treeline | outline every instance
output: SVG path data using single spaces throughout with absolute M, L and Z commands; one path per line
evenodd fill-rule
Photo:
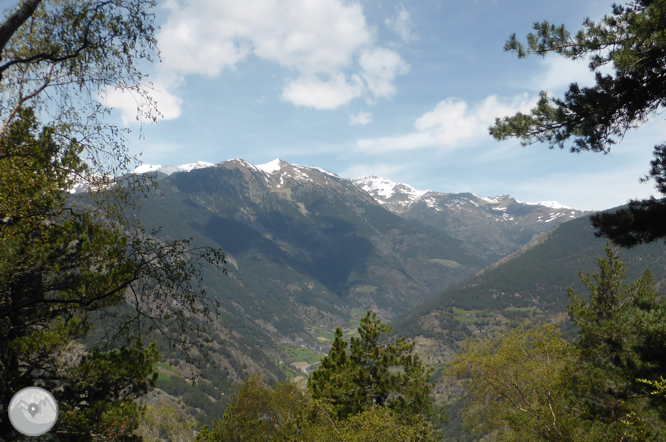
M 390 344 L 385 337 L 391 330 L 369 311 L 358 329 L 361 337 L 344 340 L 342 330 L 338 328 L 329 355 L 324 358 L 319 369 L 313 373 L 307 381 L 307 387 L 289 381 L 270 385 L 258 374 L 245 382 L 226 408 L 222 418 L 214 420 L 212 426 L 203 428 L 196 437 L 198 442 L 230 441 L 327 441 L 331 440 L 360 441 L 383 440 L 440 441 L 444 409 L 438 410 L 431 399 L 432 385 L 430 381 L 432 370 L 427 369 L 413 349 L 414 345 L 401 338 Z M 162 405 L 148 412 L 149 419 L 137 432 L 150 441 L 177 440 L 169 436 L 150 437 L 164 433 L 172 421 L 156 420 L 151 416 L 172 413 L 168 406 Z M 182 381 L 173 381 L 174 388 L 183 383 L 176 393 L 188 394 L 190 386 Z M 181 418 L 183 428 L 192 429 L 191 420 Z
M 463 421 L 463 430 L 448 427 L 443 407 L 436 407 L 432 398 L 431 370 L 427 370 L 409 344 L 402 338 L 391 344 L 381 336 L 391 330 L 370 313 L 361 321 L 360 337 L 346 342 L 338 328 L 330 353 L 307 381 L 307 388 L 288 381 L 270 386 L 259 376 L 251 377 L 234 396 L 221 418 L 199 431 L 196 440 L 202 442 L 248 441 L 421 441 L 470 440 L 563 442 L 666 441 L 666 382 L 663 377 L 666 367 L 666 302 L 657 292 L 650 270 L 631 283 L 625 283 L 625 267 L 612 247 L 606 246 L 606 258 L 599 259 L 599 273 L 582 275 L 582 282 L 589 292 L 589 302 L 570 289 L 569 316 L 578 329 L 578 337 L 574 342 L 564 339 L 557 324 L 524 322 L 503 328 L 486 337 L 467 339 L 454 359 L 444 371 L 444 382 L 463 389 L 454 406 L 456 422 Z

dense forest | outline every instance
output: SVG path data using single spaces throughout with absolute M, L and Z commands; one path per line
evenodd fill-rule
M 144 117 L 154 119 L 159 111 L 142 86 L 141 64 L 159 56 L 151 0 L 21 0 L 7 10 L 0 31 L 0 435 L 2 441 L 28 440 L 8 420 L 10 399 L 23 387 L 40 386 L 52 392 L 58 403 L 58 422 L 43 440 L 64 441 L 445 441 L 662 441 L 666 439 L 666 305 L 647 258 L 640 273 L 627 276 L 616 247 L 664 246 L 666 198 L 630 202 L 626 207 L 592 216 L 597 234 L 609 240 L 595 270 L 577 272 L 564 254 L 566 242 L 550 249 L 532 248 L 520 253 L 554 257 L 551 268 L 522 268 L 530 277 L 513 282 L 520 269 L 502 266 L 492 287 L 462 282 L 450 292 L 464 300 L 450 308 L 449 346 L 456 349 L 444 363 L 427 366 L 414 343 L 396 334 L 373 312 L 352 311 L 358 326 L 350 330 L 336 327 L 323 354 L 301 368 L 287 368 L 279 355 L 319 345 L 307 342 L 282 353 L 265 351 L 271 333 L 293 334 L 306 326 L 287 309 L 258 313 L 255 324 L 231 315 L 208 290 L 207 278 L 228 276 L 230 262 L 224 251 L 205 242 L 175 238 L 142 224 L 133 214 L 158 186 L 156 176 L 127 173 L 134 162 L 124 145 L 124 132 L 104 120 L 109 111 L 97 98 L 99 88 L 114 87 L 137 93 L 148 102 Z M 589 57 L 592 70 L 611 64 L 613 75 L 597 73 L 595 85 L 584 89 L 573 83 L 563 98 L 550 98 L 545 92 L 532 112 L 497 120 L 489 132 L 499 140 L 517 136 L 526 144 L 538 142 L 579 151 L 607 152 L 629 130 L 660 110 L 665 96 L 666 0 L 641 0 L 614 7 L 599 23 L 588 20 L 576 35 L 546 22 L 536 24 L 525 45 L 512 35 L 504 48 L 520 57 L 553 53 L 569 58 Z M 542 277 L 544 286 L 569 285 L 567 303 L 543 293 L 537 303 L 517 300 L 501 321 L 480 321 L 474 333 L 465 324 L 466 309 L 495 308 L 482 302 L 481 292 L 517 286 Z M 647 178 L 666 196 L 666 145 L 657 145 Z M 456 268 L 460 263 L 432 257 L 433 267 Z M 532 313 L 566 308 L 566 319 Z M 555 235 L 565 235 L 587 219 L 566 223 Z M 322 289 L 326 302 L 343 312 L 342 302 Z M 356 286 L 358 295 L 373 294 L 373 285 Z M 281 287 L 271 287 L 265 299 L 281 296 Z M 262 319 L 282 315 L 278 329 Z M 421 327 L 416 323 L 401 326 L 397 334 Z M 305 297 L 299 287 L 289 298 Z M 354 245 L 370 243 L 354 236 Z M 86 192 L 70 192 L 81 185 Z

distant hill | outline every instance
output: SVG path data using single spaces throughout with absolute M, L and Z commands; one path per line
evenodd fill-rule
M 588 293 L 580 282 L 579 270 L 586 274 L 598 272 L 598 258 L 604 256 L 605 239 L 596 238 L 588 216 L 561 224 L 556 228 L 537 237 L 526 246 L 480 272 L 472 278 L 447 289 L 398 321 L 395 333 L 424 337 L 429 340 L 453 344 L 464 335 L 506 319 L 517 319 L 536 316 L 545 319 L 563 318 L 568 303 L 567 286 L 584 296 Z M 666 295 L 666 246 L 661 242 L 620 251 L 620 257 L 627 265 L 627 282 L 637 279 L 648 266 L 658 281 L 660 291 Z M 447 352 L 440 347 L 440 354 Z

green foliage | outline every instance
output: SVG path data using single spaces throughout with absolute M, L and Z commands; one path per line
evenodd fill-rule
M 360 338 L 352 337 L 349 343 L 344 340 L 342 330 L 338 327 L 329 355 L 323 359 L 320 368 L 312 373 L 307 382 L 313 398 L 331 403 L 334 417 L 344 419 L 356 415 L 375 406 L 386 407 L 403 416 L 417 416 L 427 420 L 433 417 L 434 410 L 430 396 L 432 389 L 429 378 L 433 371 L 425 368 L 417 354 L 413 354 L 414 343 L 408 344 L 404 338 L 400 338 L 393 344 L 380 344 L 380 336 L 390 332 L 391 328 L 383 324 L 377 318 L 375 313 L 368 312 L 362 320 L 359 329 Z
M 288 382 L 269 387 L 256 375 L 245 382 L 228 407 L 222 420 L 215 420 L 211 430 L 205 429 L 198 435 L 197 442 L 284 442 L 291 441 L 326 442 L 331 441 L 354 442 L 366 442 L 385 440 L 397 440 L 406 442 L 429 441 L 436 440 L 431 423 L 416 416 L 409 419 L 386 407 L 373 406 L 345 419 L 336 418 L 331 405 L 321 401 L 315 400 L 295 385 Z
M 211 430 L 205 429 L 197 436 L 199 442 L 320 441 L 367 442 L 380 440 L 423 441 L 436 441 L 438 436 L 438 426 L 444 422 L 443 409 L 436 415 L 430 397 L 431 385 L 427 382 L 432 370 L 426 370 L 416 354 L 412 354 L 413 345 L 400 338 L 395 344 L 379 345 L 380 335 L 391 330 L 369 312 L 362 320 L 359 329 L 360 338 L 351 338 L 350 352 L 346 351 L 348 343 L 342 339 L 342 330 L 338 327 L 330 354 L 322 361 L 322 368 L 314 372 L 309 381 L 309 394 L 290 381 L 270 387 L 257 375 L 245 382 L 226 410 L 222 420 L 215 420 Z
M 588 415 L 619 433 L 629 421 L 642 440 L 662 440 L 666 436 L 665 405 L 664 396 L 657 395 L 651 396 L 645 382 L 658 384 L 666 367 L 666 302 L 657 294 L 651 272 L 647 269 L 642 276 L 629 285 L 624 283 L 624 266 L 613 249 L 607 246 L 607 259 L 599 259 L 599 274 L 581 276 L 590 293 L 589 303 L 582 301 L 578 295 L 570 291 L 571 301 L 569 311 L 572 321 L 580 328 L 580 337 L 575 346 L 582 355 L 585 363 L 582 368 L 589 379 L 596 381 L 585 402 Z
M 98 99 L 117 88 L 136 97 L 140 105 L 143 118 L 154 119 L 160 114 L 142 84 L 144 77 L 136 63 L 145 60 L 150 61 L 158 55 L 155 36 L 154 17 L 150 11 L 157 3 L 152 0 L 20 0 L 4 5 L 3 21 L 0 25 L 0 91 L 3 97 L 3 104 L 0 108 L 0 138 L 4 137 L 8 128 L 17 117 L 19 109 L 33 106 L 43 118 L 52 118 L 45 124 L 52 128 L 57 141 L 77 139 L 83 148 L 82 156 L 98 175 L 85 174 L 81 177 L 93 183 L 103 182 L 127 169 L 131 159 L 118 128 L 105 122 L 102 116 L 111 111 Z
M 195 420 L 165 400 L 161 400 L 155 404 L 147 407 L 145 412 L 142 417 L 141 422 L 136 432 L 146 442 L 191 442 L 197 430 L 197 425 Z
M 0 29 L 0 263 L 0 435 L 3 440 L 25 439 L 11 428 L 5 408 L 14 392 L 25 386 L 40 385 L 52 391 L 60 405 L 60 418 L 50 434 L 51 440 L 139 440 L 134 433 L 143 409 L 134 401 L 154 386 L 156 376 L 151 368 L 160 358 L 155 344 L 145 345 L 138 339 L 159 330 L 163 342 L 189 344 L 200 339 L 199 333 L 212 319 L 216 307 L 206 295 L 199 266 L 224 262 L 219 250 L 191 248 L 188 241 L 157 239 L 128 214 L 153 184 L 148 177 L 119 178 L 133 161 L 124 145 L 122 131 L 104 122 L 103 116 L 111 111 L 99 100 L 110 88 L 133 92 L 141 100 L 142 114 L 154 119 L 156 109 L 141 83 L 143 76 L 134 63 L 156 56 L 151 0 L 21 0 L 6 7 Z M 66 192 L 75 184 L 87 184 L 88 194 L 78 197 Z M 51 119 L 41 125 L 34 115 Z
M 140 407 L 133 401 L 153 387 L 156 378 L 151 367 L 160 357 L 155 345 L 145 346 L 136 338 L 157 329 L 163 330 L 166 338 L 179 343 L 189 342 L 188 332 L 204 324 L 211 307 L 196 279 L 200 262 L 195 251 L 188 251 L 187 242 L 177 241 L 166 244 L 149 236 L 136 225 L 122 222 L 121 212 L 94 210 L 86 200 L 70 200 L 65 189 L 71 185 L 71 171 L 86 169 L 79 156 L 81 148 L 76 142 L 62 145 L 55 140 L 52 129 L 39 126 L 31 110 L 22 109 L 0 141 L 0 152 L 21 153 L 0 157 L 0 403 L 7 404 L 14 393 L 26 386 L 39 385 L 53 392 L 60 407 L 60 418 L 51 433 L 59 440 L 90 441 L 102 433 L 108 440 L 131 440 L 140 415 Z M 6 418 L 4 407 L 0 433 L 8 440 L 20 439 Z M 218 262 L 221 257 L 218 252 L 203 250 L 202 262 Z
M 215 421 L 211 431 L 204 429 L 196 440 L 201 441 L 215 442 L 222 441 L 255 442 L 292 440 L 307 424 L 307 415 L 312 412 L 313 403 L 296 385 L 289 383 L 280 384 L 272 388 L 266 385 L 259 376 L 252 376 L 241 388 L 225 411 L 223 419 Z
M 509 37 L 504 50 L 515 51 L 520 58 L 532 53 L 542 56 L 552 52 L 571 59 L 589 58 L 590 69 L 597 72 L 595 86 L 580 88 L 577 83 L 571 84 L 563 99 L 549 98 L 546 92 L 541 92 L 537 106 L 528 114 L 518 113 L 514 116 L 497 119 L 489 133 L 499 141 L 513 136 L 520 138 L 523 144 L 546 143 L 553 147 L 563 148 L 568 140 L 573 139 L 572 152 L 590 151 L 608 153 L 613 145 L 622 139 L 627 131 L 644 123 L 657 112 L 666 97 L 666 38 L 663 31 L 666 26 L 666 0 L 638 0 L 626 5 L 613 5 L 612 14 L 605 16 L 598 22 L 586 19 L 581 30 L 573 36 L 562 26 L 556 27 L 546 21 L 533 25 L 536 32 L 527 36 L 527 46 L 517 40 L 515 34 Z M 663 222 L 666 211 L 666 198 L 630 202 L 629 207 L 616 213 L 595 215 L 593 222 L 599 233 L 620 245 L 628 247 L 666 238 L 666 227 Z M 657 145 L 655 149 L 651 172 L 644 180 L 655 180 L 659 192 L 666 196 L 665 145 Z M 604 75 L 597 70 L 611 64 L 615 73 Z
M 580 410 L 572 403 L 572 382 L 579 359 L 577 354 L 561 336 L 558 330 L 552 325 L 533 327 L 524 324 L 514 329 L 504 329 L 485 339 L 471 339 L 466 341 L 447 371 L 449 377 L 463 380 L 465 389 L 472 400 L 464 412 L 466 425 L 476 435 L 493 432 L 497 440 L 507 440 L 558 441 L 573 440 L 584 426 L 579 416 Z
M 449 376 L 462 380 L 469 395 L 470 405 L 464 412 L 467 424 L 479 433 L 492 433 L 497 440 L 571 441 L 661 441 L 666 435 L 666 416 L 664 412 L 663 377 L 666 349 L 666 302 L 658 296 L 649 270 L 631 284 L 625 284 L 624 266 L 613 249 L 607 246 L 607 259 L 599 259 L 599 274 L 580 276 L 591 294 L 588 303 L 570 289 L 570 319 L 579 327 L 579 338 L 575 344 L 567 343 L 553 325 L 529 326 L 524 324 L 513 330 L 504 330 L 494 336 L 467 341 L 448 370 Z

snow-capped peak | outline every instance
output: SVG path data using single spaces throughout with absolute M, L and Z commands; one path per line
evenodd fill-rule
M 224 163 L 231 162 L 238 163 L 245 167 L 246 168 L 254 170 L 258 170 L 258 168 L 247 161 L 242 159 L 231 159 L 227 161 Z
M 159 165 L 154 165 L 142 164 L 142 165 L 136 168 L 133 172 L 135 174 L 141 174 L 145 173 L 154 172 L 158 170 L 163 166 Z
M 265 164 L 257 165 L 256 168 L 257 168 L 269 174 L 270 174 L 279 170 L 282 168 L 282 164 L 281 166 L 282 161 L 278 158 L 275 159 Z
M 570 207 L 566 206 L 563 205 L 555 201 L 543 201 L 539 202 L 527 202 L 524 204 L 531 205 L 538 205 L 543 206 L 554 209 L 571 209 Z
M 321 173 L 328 175 L 332 177 L 339 178 L 339 176 L 331 172 L 319 167 L 306 165 L 301 165 L 293 164 L 292 166 L 299 168 L 307 169 L 312 170 L 316 170 L 320 172 Z
M 169 175 L 179 172 L 189 172 L 196 169 L 200 169 L 204 168 L 213 167 L 215 164 L 204 162 L 198 161 L 198 162 L 176 166 L 170 166 L 152 165 L 144 164 L 136 168 L 132 173 L 139 174 L 154 172 L 160 172 Z
M 427 193 L 429 190 L 422 191 L 405 184 L 399 183 L 395 183 L 385 178 L 377 176 L 365 176 L 353 179 L 352 182 L 367 192 L 374 196 L 379 196 L 388 199 L 398 190 L 402 193 L 407 194 L 410 200 L 415 200 Z

